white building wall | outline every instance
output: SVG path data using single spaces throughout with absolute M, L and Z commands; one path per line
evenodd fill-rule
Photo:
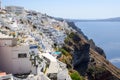
M 56 62 L 50 62 L 50 64 L 49 68 L 48 68 L 46 73 L 58 73 L 59 68 L 59 64 Z
M 7 47 L 0 47 L 0 70 L 5 72 L 10 73 L 12 70 L 12 65 L 11 52 L 11 48 L 6 46 Z
M 31 70 L 31 63 L 29 57 L 30 57 L 29 52 L 29 46 L 19 46 L 11 47 L 3 46 L 5 47 L 0 47 L 0 70 L 1 70 L 8 73 L 16 74 L 20 74 L 29 73 Z M 27 55 L 27 57 L 25 58 L 18 58 L 18 54 L 23 54 L 26 53 Z
M 42 55 L 44 59 L 47 61 L 48 64 L 50 65 L 48 67 L 46 71 L 46 75 L 47 73 L 58 73 L 59 69 L 60 68 L 59 63 L 57 62 L 57 59 L 48 53 L 44 53 Z M 44 58 L 44 57 L 46 57 Z M 45 58 L 47 58 L 45 59 Z M 47 59 L 47 60 L 46 59 Z M 49 61 L 48 60 L 49 60 Z M 46 68 L 46 67 L 45 67 Z
M 20 74 L 25 73 L 29 73 L 31 70 L 31 65 L 29 51 L 29 46 L 17 46 L 19 47 L 14 47 L 12 50 L 12 59 L 13 69 L 13 73 L 16 74 L 16 73 Z M 27 57 L 25 58 L 18 58 L 19 53 L 20 54 L 27 54 Z

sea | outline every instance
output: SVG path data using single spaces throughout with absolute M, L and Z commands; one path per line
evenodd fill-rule
M 101 47 L 104 51 L 106 53 L 107 59 L 117 67 L 120 69 L 120 22 L 75 22 L 76 26 L 80 28 L 83 32 L 89 39 L 93 39 L 97 46 Z

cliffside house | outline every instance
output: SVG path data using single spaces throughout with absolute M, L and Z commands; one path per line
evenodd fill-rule
M 0 33 L 0 70 L 7 73 L 18 74 L 23 74 L 30 73 L 31 69 L 31 63 L 29 59 L 30 59 L 29 50 L 29 45 L 17 45 L 17 40 L 18 39 L 14 38 L 8 36 L 2 35 Z

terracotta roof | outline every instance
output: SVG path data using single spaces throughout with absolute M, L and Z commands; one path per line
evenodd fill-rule
M 0 76 L 5 76 L 6 74 L 6 72 L 0 72 Z

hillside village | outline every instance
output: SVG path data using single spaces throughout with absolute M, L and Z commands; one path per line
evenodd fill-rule
M 106 58 L 106 56 L 103 50 L 97 46 L 95 44 L 93 40 L 89 40 L 79 28 L 75 26 L 76 25 L 72 22 L 67 21 L 63 19 L 57 19 L 42 13 L 32 10 L 27 10 L 23 8 L 25 7 L 13 6 L 7 6 L 3 9 L 0 9 L 0 80 L 119 80 L 120 78 L 120 69 L 117 68 L 109 62 Z
M 0 80 L 71 80 L 71 79 L 68 73 L 68 69 L 66 68 L 66 64 L 58 60 L 57 58 L 61 56 L 61 52 L 57 51 L 55 48 L 60 47 L 64 44 L 64 40 L 67 36 L 65 29 L 66 30 L 71 31 L 72 29 L 71 27 L 70 29 L 66 21 L 58 21 L 53 18 L 39 12 L 38 12 L 31 10 L 26 10 L 22 7 L 14 6 L 6 6 L 5 9 L 1 9 L 0 14 Z

